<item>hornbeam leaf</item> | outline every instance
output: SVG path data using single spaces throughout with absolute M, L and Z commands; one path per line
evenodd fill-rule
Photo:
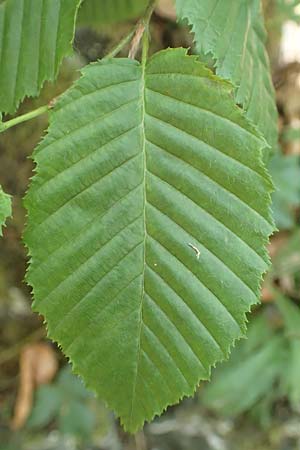
M 56 77 L 62 58 L 70 53 L 72 49 L 71 43 L 73 38 L 76 13 L 80 0 L 7 0 L 0 4 L 0 83 L 1 87 L 0 96 L 0 112 L 13 113 L 25 96 L 37 96 L 43 84 L 47 79 L 53 81 Z
M 211 53 L 216 62 L 216 71 L 218 75 L 229 80 L 236 86 L 236 102 L 242 105 L 246 111 L 247 115 L 262 133 L 271 147 L 276 148 L 278 138 L 277 123 L 277 114 L 274 90 L 271 78 L 269 60 L 265 49 L 266 35 L 261 8 L 261 0 L 176 0 L 177 11 L 179 18 L 188 20 L 194 34 L 198 52 L 206 54 Z
M 3 191 L 0 185 L 0 236 L 2 236 L 2 228 L 5 223 L 6 219 L 11 215 L 11 201 L 10 196 L 3 192 Z
M 78 21 L 79 25 L 83 25 L 87 24 L 96 25 L 110 24 L 135 18 L 144 11 L 148 3 L 148 0 L 84 0 L 79 10 Z
M 28 280 L 34 291 L 34 309 L 45 316 L 50 337 L 59 343 L 87 384 L 116 411 L 126 429 L 132 432 L 186 395 L 192 395 L 200 381 L 209 378 L 211 366 L 226 357 L 234 340 L 244 335 L 246 328 L 246 314 L 258 300 L 261 276 L 269 266 L 265 246 L 274 227 L 269 207 L 272 184 L 260 157 L 265 143 L 234 103 L 230 85 L 217 78 L 194 57 L 186 55 L 184 48 L 157 53 L 144 64 L 127 59 L 113 59 L 93 64 L 83 70 L 83 76 L 60 100 L 51 114 L 51 122 L 48 134 L 35 152 L 36 173 L 26 199 L 29 217 L 25 238 L 31 257 Z

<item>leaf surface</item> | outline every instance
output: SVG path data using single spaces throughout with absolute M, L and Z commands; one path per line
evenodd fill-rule
M 195 57 L 187 56 L 184 49 L 159 52 L 144 65 L 128 59 L 113 59 L 93 64 L 83 70 L 83 76 L 60 100 L 52 113 L 49 133 L 35 152 L 37 171 L 26 199 L 29 216 L 25 237 L 31 256 L 28 280 L 34 291 L 34 309 L 47 317 L 49 336 L 58 341 L 88 385 L 115 410 L 127 430 L 134 432 L 166 407 L 177 402 L 185 395 L 192 395 L 201 379 L 209 379 L 211 365 L 228 356 L 232 342 L 246 332 L 246 313 L 258 299 L 261 277 L 269 265 L 265 247 L 273 227 L 270 209 L 271 182 L 261 161 L 261 154 L 265 143 L 234 104 L 230 86 L 213 75 Z
M 45 80 L 53 81 L 56 77 L 62 58 L 70 53 L 72 49 L 71 43 L 73 39 L 75 19 L 79 0 L 7 0 L 0 4 L 0 83 L 1 87 L 0 96 L 0 112 L 13 113 L 25 96 L 37 96 Z
M 11 201 L 10 196 L 3 192 L 3 191 L 0 185 L 0 236 L 2 236 L 2 228 L 5 223 L 6 219 L 11 215 Z
M 78 21 L 80 25 L 102 25 L 115 23 L 138 17 L 145 9 L 148 3 L 148 0 L 84 0 L 79 11 Z
M 195 39 L 198 51 L 203 54 L 211 53 L 216 62 L 216 71 L 218 75 L 231 81 L 236 87 L 236 102 L 242 105 L 246 111 L 247 115 L 262 133 L 271 147 L 275 148 L 278 140 L 277 123 L 277 115 L 274 90 L 271 78 L 269 62 L 265 47 L 266 35 L 264 26 L 260 0 L 176 0 L 177 11 L 179 18 L 186 19 L 191 26 Z

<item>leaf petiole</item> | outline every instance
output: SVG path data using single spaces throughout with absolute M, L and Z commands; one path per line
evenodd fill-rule
M 14 118 L 5 122 L 0 122 L 0 133 L 5 131 L 10 128 L 16 125 L 27 121 L 37 117 L 47 112 L 48 112 L 48 110 L 52 108 L 52 105 L 48 104 L 40 107 L 34 110 Z
M 128 57 L 131 59 L 134 59 L 138 50 L 141 41 L 146 32 L 148 35 L 149 23 L 155 7 L 156 1 L 157 0 L 151 0 L 149 3 L 144 15 L 141 19 L 137 25 L 135 33 L 133 37 Z
M 147 29 L 156 4 L 156 0 L 150 0 L 147 8 L 144 14 L 138 22 L 120 42 L 102 59 L 104 60 L 115 57 L 124 47 L 127 44 L 132 40 L 131 47 L 129 53 L 129 57 L 133 59 L 138 49 L 139 44 L 142 37 L 146 29 Z

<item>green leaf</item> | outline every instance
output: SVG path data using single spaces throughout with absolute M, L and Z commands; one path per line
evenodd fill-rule
M 284 338 L 275 334 L 271 329 L 264 317 L 260 317 L 251 324 L 249 330 L 249 339 L 243 342 L 239 342 L 231 357 L 230 361 L 225 363 L 218 368 L 215 373 L 212 381 L 205 389 L 201 397 L 202 401 L 206 406 L 218 411 L 218 413 L 228 417 L 233 417 L 250 410 L 256 405 L 258 401 L 265 399 L 270 392 L 274 389 L 274 383 L 280 378 L 286 363 L 284 355 L 286 351 Z
M 45 80 L 54 80 L 63 57 L 71 53 L 76 13 L 80 0 L 6 0 L 0 6 L 0 83 L 1 87 L 0 96 L 0 112 L 13 113 L 25 96 L 37 96 Z
M 49 425 L 52 421 L 57 420 L 59 424 L 60 431 L 65 434 L 78 434 L 84 436 L 90 436 L 95 423 L 94 413 L 90 411 L 87 401 L 89 394 L 84 387 L 80 379 L 72 374 L 68 366 L 60 371 L 57 381 L 51 385 L 45 385 L 38 388 L 34 405 L 31 415 L 27 423 L 27 427 L 32 428 L 41 428 Z
M 276 0 L 270 4 L 272 13 L 269 19 L 267 24 L 269 28 L 273 28 L 278 29 L 279 33 L 281 33 L 281 29 L 283 24 L 287 21 L 294 21 L 299 23 L 300 19 L 300 15 L 297 6 L 299 6 L 299 0 Z
M 66 404 L 61 411 L 59 418 L 59 429 L 62 434 L 67 434 L 72 436 L 77 435 L 83 438 L 87 439 L 91 437 L 96 422 L 95 415 L 88 407 L 88 406 L 77 401 L 73 400 L 70 404 Z
M 30 416 L 26 425 L 30 428 L 41 428 L 47 426 L 52 421 L 53 421 L 58 414 L 61 407 L 62 399 L 62 395 L 59 389 L 55 386 L 49 385 L 40 386 L 37 390 L 35 402 Z
M 0 185 L 0 236 L 2 236 L 2 228 L 5 223 L 6 219 L 10 216 L 11 216 L 11 200 L 10 196 L 3 192 L 3 191 Z
M 58 341 L 87 385 L 96 391 L 120 417 L 126 429 L 134 432 L 166 407 L 177 402 L 185 395 L 192 395 L 201 379 L 209 379 L 211 365 L 228 356 L 233 341 L 246 333 L 246 313 L 258 300 L 261 277 L 269 265 L 265 247 L 273 228 L 270 206 L 271 182 L 261 159 L 264 142 L 234 104 L 230 86 L 213 75 L 195 57 L 187 56 L 183 48 L 156 53 L 145 65 L 128 59 L 111 59 L 91 65 L 83 70 L 83 77 L 60 100 L 52 113 L 49 133 L 35 152 L 37 171 L 26 199 L 29 218 L 25 237 L 31 256 L 28 280 L 34 291 L 34 309 L 44 315 L 48 323 L 49 336 Z
M 284 143 L 289 143 L 295 141 L 299 141 L 300 139 L 300 128 L 298 127 L 288 126 L 283 129 L 283 130 L 281 138 Z
M 300 377 L 300 310 L 299 305 L 294 304 L 290 299 L 278 294 L 276 297 L 276 302 L 283 316 L 285 324 L 287 336 L 289 340 L 290 348 L 290 353 L 286 367 L 284 380 L 288 390 L 289 398 L 293 407 L 298 410 L 300 399 L 300 385 L 299 381 Z
M 78 21 L 79 25 L 94 25 L 94 26 L 106 24 L 111 24 L 135 18 L 139 16 L 145 9 L 148 3 L 148 0 L 84 0 L 84 1 L 79 10 Z
M 69 366 L 67 366 L 60 371 L 57 384 L 62 393 L 63 398 L 68 401 L 77 400 L 81 402 L 85 400 L 89 397 L 89 393 L 85 388 L 82 381 L 77 377 L 73 375 Z
M 265 22 L 266 28 L 268 33 L 272 33 L 272 36 L 276 36 L 276 39 L 280 37 L 282 33 L 282 29 L 284 25 L 288 21 L 293 21 L 299 23 L 300 19 L 299 9 L 296 7 L 300 4 L 298 0 L 269 0 L 263 5 L 265 12 Z
M 294 232 L 290 235 L 285 245 L 280 248 L 272 260 L 272 266 L 270 274 L 275 282 L 276 279 L 283 278 L 288 279 L 295 278 L 295 279 L 299 278 L 300 272 L 300 256 L 299 252 L 300 244 L 300 229 L 296 228 Z
M 277 123 L 277 115 L 274 91 L 271 78 L 268 56 L 265 49 L 266 36 L 261 9 L 261 0 L 176 0 L 177 11 L 179 18 L 188 20 L 194 34 L 198 52 L 202 54 L 211 53 L 216 62 L 216 71 L 218 75 L 231 81 L 236 87 L 236 102 L 244 107 L 249 117 L 262 133 L 271 147 L 275 148 L 278 140 Z
M 299 156 L 293 155 L 285 156 L 281 154 L 277 154 L 270 162 L 269 169 L 272 175 L 276 190 L 273 194 L 273 203 L 272 207 L 274 212 L 275 221 L 278 228 L 283 229 L 290 229 L 295 226 L 296 218 L 295 209 L 300 206 L 300 160 Z

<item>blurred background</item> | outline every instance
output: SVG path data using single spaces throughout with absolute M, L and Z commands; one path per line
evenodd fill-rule
M 172 408 L 135 436 L 129 436 L 124 433 L 110 411 L 86 389 L 81 381 L 72 374 L 68 363 L 58 348 L 47 340 L 42 317 L 32 313 L 30 291 L 23 281 L 26 268 L 26 252 L 20 240 L 26 219 L 22 201 L 34 168 L 29 157 L 47 127 L 47 117 L 43 116 L 0 134 L 0 182 L 6 191 L 13 196 L 13 218 L 9 220 L 0 243 L 0 450 L 242 450 L 300 450 L 300 2 L 292 0 L 265 0 L 264 5 L 270 57 L 279 113 L 279 127 L 280 141 L 269 165 L 277 189 L 273 196 L 273 206 L 278 232 L 272 239 L 270 246 L 272 267 L 265 280 L 262 293 L 262 304 L 255 309 L 249 320 L 248 339 L 237 343 L 230 360 L 220 365 L 213 371 L 212 383 L 202 383 L 193 399 L 189 399 Z M 79 74 L 79 68 L 103 56 L 129 29 L 140 11 L 114 10 L 108 6 L 99 12 L 96 1 L 90 1 L 91 6 L 80 11 L 74 46 L 74 57 L 64 60 L 57 83 L 46 85 L 38 100 L 25 100 L 18 113 L 23 113 L 44 104 L 68 88 Z M 153 17 L 151 50 L 155 51 L 165 47 L 192 46 L 192 39 L 185 27 L 176 23 L 172 0 L 161 0 Z M 141 10 L 145 3 L 141 0 Z

